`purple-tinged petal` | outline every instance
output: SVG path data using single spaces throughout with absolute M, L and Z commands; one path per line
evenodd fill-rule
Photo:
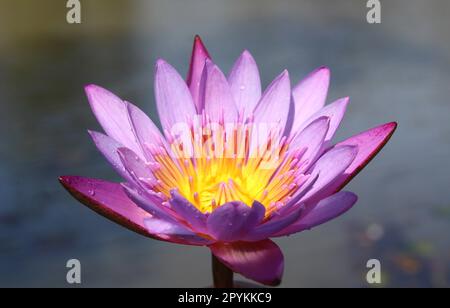
M 252 207 L 250 207 L 241 202 L 230 202 L 223 205 L 214 210 L 207 219 L 207 227 L 210 235 L 219 241 L 227 242 L 231 242 L 240 240 L 264 218 L 265 208 L 261 203 L 254 202 Z
M 329 195 L 334 193 L 340 190 L 356 176 L 376 155 L 386 144 L 392 136 L 397 127 L 397 123 L 391 122 L 365 131 L 335 145 L 334 148 L 342 146 L 358 146 L 358 153 L 357 155 L 349 167 L 335 180 L 331 186 L 327 188 L 325 193 Z
M 200 92 L 200 87 L 202 74 L 204 69 L 206 60 L 211 58 L 200 37 L 197 35 L 194 40 L 194 41 L 189 71 L 187 79 L 187 84 L 191 93 L 194 103 L 197 109 L 197 113 L 201 114 L 201 112 L 203 109 Z
M 203 93 L 202 92 L 203 106 L 212 123 L 218 123 L 223 121 L 226 123 L 235 123 L 238 117 L 238 113 L 230 87 L 226 78 L 220 69 L 211 61 L 207 60 L 206 63 L 206 67 L 203 73 L 201 85 Z
M 132 178 L 136 180 L 147 178 L 155 179 L 151 171 L 147 166 L 145 162 L 142 160 L 140 158 L 136 153 L 131 150 L 127 148 L 122 147 L 118 149 L 118 154 L 121 161 L 123 165 Z
M 155 217 L 171 222 L 176 223 L 177 221 L 176 216 L 171 209 L 163 205 L 160 199 L 154 191 L 150 190 L 144 190 L 138 187 L 136 187 L 128 183 L 122 183 L 121 185 L 126 195 L 140 208 Z
M 179 194 L 176 190 L 171 191 L 172 197 L 169 201 L 172 207 L 172 209 L 196 231 L 202 233 L 207 233 L 206 222 L 207 216 L 201 212 L 185 198 Z
M 150 156 L 146 149 L 145 144 L 151 144 L 156 146 L 163 145 L 168 147 L 164 138 L 161 133 L 157 127 L 153 122 L 144 112 L 134 105 L 127 102 L 127 108 L 129 116 L 129 120 L 134 133 L 138 143 L 144 154 L 146 159 L 149 160 Z
M 349 102 L 349 98 L 347 97 L 338 100 L 326 106 L 312 116 L 301 125 L 300 126 L 300 130 L 304 129 L 307 126 L 318 118 L 321 117 L 329 117 L 330 121 L 329 128 L 325 139 L 325 143 L 329 143 L 329 142 L 333 137 L 339 126 L 344 116 L 347 107 Z M 292 132 L 296 132 L 294 129 Z
M 217 258 L 234 272 L 241 274 L 245 277 L 266 285 L 273 286 L 280 285 L 284 270 L 284 257 L 279 247 L 272 240 L 265 240 L 263 241 L 250 243 L 248 242 L 224 243 L 217 243 L 210 246 L 211 251 Z
M 293 131 L 297 131 L 304 122 L 317 112 L 324 107 L 326 101 L 330 80 L 330 70 L 326 67 L 321 67 L 311 73 L 304 79 L 292 90 L 292 94 L 295 104 L 295 118 L 293 126 Z
M 259 71 L 256 63 L 253 57 L 248 51 L 244 51 L 234 65 L 229 75 L 228 79 L 230 86 L 238 111 L 240 112 L 244 119 L 251 115 L 261 97 L 261 84 Z
M 277 234 L 276 236 L 283 236 L 307 230 L 327 222 L 347 212 L 356 202 L 358 198 L 354 193 L 348 192 L 340 192 L 320 201 L 315 207 L 304 216 L 299 219 L 298 221 Z
M 132 179 L 129 174 L 126 170 L 121 161 L 117 151 L 120 148 L 124 146 L 120 144 L 112 138 L 108 136 L 101 133 L 92 131 L 88 131 L 95 144 L 98 149 L 105 157 L 108 161 L 113 167 L 120 176 L 128 181 Z
M 300 217 L 302 211 L 300 209 L 296 209 L 289 214 L 281 216 L 272 216 L 272 218 L 253 229 L 242 239 L 242 241 L 255 242 L 263 240 L 271 237 L 278 232 L 286 228 L 297 221 Z
M 320 117 L 315 120 L 298 134 L 292 140 L 289 145 L 289 149 L 295 150 L 298 149 L 306 149 L 301 157 L 300 161 L 300 165 L 303 165 L 303 168 L 307 168 L 305 164 L 313 164 L 323 148 L 323 144 L 329 128 L 330 122 L 330 118 L 326 117 Z
M 282 133 L 285 127 L 290 107 L 291 99 L 291 92 L 289 74 L 287 70 L 286 70 L 276 78 L 268 87 L 263 94 L 254 112 L 254 117 L 255 123 L 267 123 L 265 124 L 279 123 Z
M 164 130 L 170 132 L 175 127 L 181 123 L 185 123 L 196 115 L 196 110 L 189 90 L 185 82 L 175 69 L 169 64 L 163 60 L 158 60 L 156 66 L 155 81 L 154 85 L 156 102 L 161 124 Z
M 315 164 L 312 168 L 312 174 L 318 174 L 319 176 L 312 187 L 300 201 L 301 202 L 306 202 L 312 199 L 316 200 L 322 193 L 322 191 L 330 185 L 348 168 L 355 158 L 358 152 L 358 147 L 354 146 L 341 146 L 334 148 L 323 155 Z
M 281 215 L 286 215 L 297 209 L 302 207 L 303 205 L 304 204 L 298 202 L 310 191 L 310 190 L 313 186 L 317 180 L 319 176 L 319 172 L 314 175 L 315 176 L 311 175 L 309 177 L 303 184 L 300 188 L 285 205 L 280 208 L 277 212 Z
M 58 179 L 69 193 L 82 203 L 97 213 L 122 226 L 130 230 L 145 236 L 159 239 L 153 234 L 149 233 L 144 224 L 144 219 L 148 218 L 151 216 L 131 201 L 123 191 L 122 187 L 118 184 L 96 179 L 92 179 L 75 176 L 63 176 Z
M 107 135 L 116 140 L 117 142 L 141 155 L 142 152 L 137 142 L 129 121 L 126 103 L 114 94 L 105 89 L 95 85 L 87 85 L 85 89 L 92 110 L 98 121 L 103 128 Z
M 144 222 L 147 229 L 153 234 L 157 234 L 161 238 L 168 241 L 180 244 L 190 245 L 197 246 L 204 246 L 211 245 L 214 241 L 204 238 L 189 230 L 185 227 L 180 224 L 175 222 L 171 222 L 164 220 L 156 218 L 147 218 Z

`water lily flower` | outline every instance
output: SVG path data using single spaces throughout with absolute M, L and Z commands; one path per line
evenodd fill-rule
M 384 146 L 395 130 L 397 123 L 388 123 L 371 129 L 336 144 L 332 142 L 350 100 L 343 98 L 325 106 L 330 79 L 330 71 L 325 66 L 317 69 L 291 89 L 290 75 L 285 70 L 262 92 L 258 66 L 249 52 L 245 50 L 235 63 L 227 77 L 212 60 L 200 38 L 196 36 L 187 81 L 183 79 L 173 67 L 163 60 L 157 60 L 154 87 L 156 100 L 162 131 L 140 109 L 99 86 L 88 85 L 86 91 L 91 108 L 106 134 L 89 131 L 94 143 L 123 179 L 124 183 L 114 183 L 102 180 L 73 176 L 62 176 L 59 181 L 73 196 L 96 212 L 129 229 L 148 237 L 173 243 L 208 247 L 217 261 L 232 271 L 265 285 L 276 285 L 280 283 L 284 268 L 283 253 L 271 238 L 286 236 L 316 227 L 348 211 L 357 202 L 357 195 L 341 190 Z

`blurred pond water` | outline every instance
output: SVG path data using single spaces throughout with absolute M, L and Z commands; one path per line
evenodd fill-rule
M 102 0 L 83 2 L 83 24 L 69 26 L 65 21 L 65 1 L 47 0 L 36 2 L 20 0 L 0 2 L 0 287 L 21 286 L 67 286 L 65 262 L 74 257 L 82 262 L 83 286 L 200 287 L 211 284 L 208 249 L 177 246 L 145 239 L 113 224 L 73 200 L 58 184 L 57 177 L 63 173 L 118 180 L 116 175 L 97 151 L 86 133 L 86 129 L 99 129 L 83 94 L 83 85 L 90 83 L 99 84 L 140 106 L 157 122 L 153 96 L 153 62 L 161 56 L 186 74 L 193 34 L 201 34 L 217 63 L 227 72 L 242 49 L 250 49 L 259 64 L 265 86 L 284 68 L 289 69 L 293 83 L 318 66 L 328 65 L 333 71 L 329 101 L 349 95 L 352 102 L 336 140 L 385 122 L 399 121 L 399 129 L 385 149 L 347 188 L 359 194 L 360 199 L 356 207 L 343 217 L 309 232 L 278 240 L 285 253 L 287 269 L 282 287 L 309 286 L 365 287 L 366 260 L 376 258 L 383 264 L 383 286 L 450 286 L 450 172 L 447 160 L 450 156 L 450 41 L 448 36 L 450 5 L 448 1 L 395 0 L 383 3 L 382 25 L 370 25 L 365 22 L 365 1 L 347 0 L 331 5 L 329 1 L 148 1 Z

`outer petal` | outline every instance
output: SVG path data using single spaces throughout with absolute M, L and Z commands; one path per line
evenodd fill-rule
M 252 243 L 244 242 L 240 242 L 229 244 L 217 243 L 209 247 L 215 256 L 232 270 L 248 278 L 263 284 L 273 286 L 280 285 L 284 269 L 284 257 L 279 247 L 273 242 L 268 240 Z
M 196 110 L 189 90 L 185 82 L 175 69 L 166 62 L 162 60 L 158 60 L 156 65 L 155 82 L 155 94 L 158 111 L 163 129 L 170 132 L 174 126 L 180 123 L 186 123 L 187 119 L 194 117 L 196 114 Z
M 358 153 L 353 162 L 352 163 L 339 178 L 334 181 L 333 185 L 327 188 L 325 193 L 331 194 L 341 189 L 367 165 L 386 144 L 392 136 L 397 127 L 397 123 L 393 122 L 384 124 L 361 133 L 335 145 L 334 148 L 342 146 L 358 146 Z
M 195 230 L 202 233 L 206 233 L 207 228 L 206 227 L 206 222 L 207 216 L 201 212 L 193 205 L 175 190 L 171 191 L 172 197 L 169 201 L 171 205 L 173 210 L 183 219 Z
M 286 124 L 290 106 L 291 98 L 291 93 L 289 75 L 288 71 L 286 70 L 274 80 L 265 91 L 254 112 L 255 118 L 255 123 L 280 123 L 280 127 L 283 131 Z
M 330 80 L 330 70 L 326 67 L 321 67 L 313 72 L 299 83 L 293 90 L 292 93 L 295 104 L 295 118 L 293 126 L 293 131 L 297 131 L 304 122 L 317 112 L 324 107 L 326 101 Z
M 300 129 L 303 129 L 318 118 L 323 117 L 330 117 L 330 122 L 329 129 L 326 136 L 325 141 L 327 143 L 332 139 L 339 126 L 344 115 L 349 102 L 349 98 L 347 97 L 338 100 L 326 106 L 312 116 L 301 125 L 300 124 Z M 296 132 L 294 129 L 292 132 Z
M 261 97 L 261 84 L 259 71 L 256 63 L 252 56 L 248 51 L 244 51 L 234 65 L 229 75 L 228 79 L 233 96 L 238 110 L 245 120 L 252 113 Z
M 229 202 L 219 207 L 208 217 L 207 224 L 209 234 L 219 241 L 228 242 L 237 241 L 241 239 L 260 222 L 261 222 L 264 217 L 265 211 L 265 207 L 256 201 L 251 208 L 241 202 Z
M 122 145 L 131 149 L 137 153 L 141 154 L 142 152 L 137 142 L 129 121 L 126 103 L 112 93 L 105 89 L 95 85 L 89 85 L 84 88 L 94 114 L 106 133 Z
M 358 148 L 353 146 L 340 146 L 324 154 L 312 168 L 312 174 L 319 174 L 318 178 L 306 194 L 299 202 L 305 202 L 311 199 L 317 200 L 319 194 L 322 195 L 322 191 L 330 185 L 348 168 L 355 158 L 358 152 Z
M 99 214 L 121 225 L 130 230 L 145 236 L 159 239 L 159 237 L 149 232 L 144 225 L 144 219 L 151 216 L 131 201 L 123 191 L 122 187 L 118 184 L 96 179 L 92 179 L 74 176 L 63 176 L 58 179 L 64 187 L 68 190 L 68 192 L 82 203 Z
M 197 35 L 194 40 L 192 54 L 191 58 L 189 71 L 187 79 L 187 84 L 191 93 L 192 97 L 198 113 L 200 113 L 204 107 L 200 98 L 200 86 L 202 74 L 204 69 L 206 60 L 211 58 L 200 37 Z
M 223 119 L 227 123 L 235 123 L 238 117 L 238 113 L 231 90 L 225 76 L 217 66 L 211 61 L 207 60 L 205 69 L 202 77 L 203 103 L 206 113 L 210 118 L 213 123 L 219 123 Z
M 148 230 L 152 233 L 157 235 L 165 240 L 181 244 L 191 245 L 198 246 L 204 246 L 209 245 L 213 243 L 213 241 L 199 236 L 182 225 L 178 223 L 171 222 L 156 218 L 146 218 L 145 221 L 145 225 Z
M 320 225 L 329 221 L 345 213 L 355 204 L 358 199 L 356 195 L 350 192 L 340 192 L 322 200 L 309 212 L 303 217 L 298 220 L 298 221 L 276 235 L 277 236 L 283 236 L 307 230 Z

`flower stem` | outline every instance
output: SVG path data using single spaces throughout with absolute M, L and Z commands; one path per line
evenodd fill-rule
M 213 255 L 212 256 L 212 264 L 213 278 L 214 288 L 233 288 L 233 272 L 225 265 L 218 259 Z

